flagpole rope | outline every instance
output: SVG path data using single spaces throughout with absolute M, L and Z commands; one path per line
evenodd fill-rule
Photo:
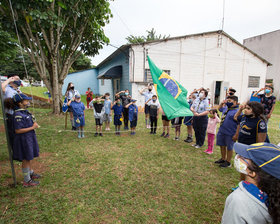
M 18 30 L 15 17 L 14 12 L 12 5 L 12 4 L 11 0 L 9 0 L 10 7 L 12 14 L 14 24 L 17 37 L 19 43 L 19 47 L 21 52 L 22 60 L 24 65 L 25 73 L 27 77 L 28 80 L 28 72 L 27 70 L 25 61 L 23 53 L 21 41 L 20 39 Z M 34 102 L 33 98 L 32 87 L 30 83 L 30 91 L 32 98 L 32 104 L 33 108 L 32 112 L 34 115 Z

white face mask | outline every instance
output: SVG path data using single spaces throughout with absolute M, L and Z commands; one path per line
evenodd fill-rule
M 108 98 L 110 97 L 106 97 L 106 100 L 110 99 Z
M 242 173 L 246 175 L 248 174 L 246 170 L 247 169 L 247 165 L 246 164 L 242 162 L 240 158 L 239 159 L 237 154 L 234 159 L 234 166 L 236 170 L 240 173 Z
M 204 97 L 204 93 L 199 93 L 199 98 L 203 98 Z

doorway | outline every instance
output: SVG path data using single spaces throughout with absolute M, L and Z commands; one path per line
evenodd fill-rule
M 120 92 L 120 79 L 113 79 L 113 95 L 115 96 L 116 93 Z
M 221 88 L 221 83 L 223 82 L 219 81 L 215 81 L 215 85 L 214 92 L 215 90 L 214 99 L 214 104 L 218 105 L 220 102 Z

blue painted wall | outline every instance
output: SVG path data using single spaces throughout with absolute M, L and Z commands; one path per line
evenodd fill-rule
M 121 78 L 120 79 L 120 90 L 122 90 L 129 89 L 131 93 L 132 84 L 129 81 L 129 67 L 128 50 L 124 51 L 126 52 L 122 52 L 117 55 L 113 58 L 104 64 L 99 67 L 98 68 L 99 72 L 98 70 L 99 76 L 107 72 L 110 68 L 121 65 L 122 67 L 123 73 Z M 113 80 L 109 79 L 111 80 L 106 80 L 104 81 L 104 85 L 101 85 L 101 80 L 99 80 L 99 90 L 100 94 L 105 94 L 103 93 L 109 92 L 111 96 L 111 100 L 114 100 L 113 95 Z
M 68 83 L 70 82 L 74 83 L 75 89 L 79 91 L 80 94 L 85 95 L 85 91 L 86 92 L 88 87 L 90 87 L 92 90 L 94 94 L 99 94 L 99 87 L 97 78 L 98 74 L 98 69 L 90 69 L 88 70 L 82 71 L 68 74 L 64 81 L 64 83 L 62 89 L 62 94 L 64 95 L 67 88 Z

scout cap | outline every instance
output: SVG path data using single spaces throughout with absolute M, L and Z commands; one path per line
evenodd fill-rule
M 26 94 L 20 93 L 18 93 L 14 95 L 13 98 L 13 99 L 15 103 L 20 102 L 23 100 L 32 100 L 32 98 L 25 95 Z
M 242 156 L 242 157 L 250 159 L 265 172 L 277 178 L 278 179 L 280 179 L 280 148 L 272 144 L 268 143 L 256 143 L 251 145 L 247 145 L 239 143 L 235 143 L 233 147 L 236 153 Z

